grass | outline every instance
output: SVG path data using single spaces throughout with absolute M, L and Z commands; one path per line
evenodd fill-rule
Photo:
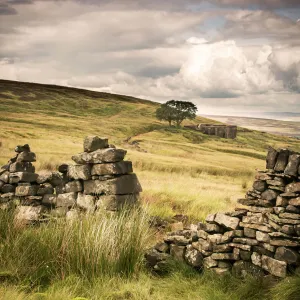
M 82 141 L 85 135 L 107 136 L 110 143 L 129 150 L 126 159 L 131 160 L 143 188 L 142 201 L 149 214 L 171 220 L 175 214 L 187 214 L 189 221 L 203 220 L 208 213 L 234 209 L 237 200 L 251 185 L 256 169 L 264 169 L 267 146 L 288 147 L 300 152 L 299 140 L 287 137 L 273 135 L 259 131 L 246 131 L 239 129 L 237 139 L 229 140 L 210 136 L 185 128 L 170 128 L 154 119 L 155 111 L 159 104 L 131 97 L 53 86 L 5 81 L 0 81 L 0 103 L 1 107 L 0 124 L 0 166 L 13 156 L 15 145 L 28 143 L 37 155 L 36 170 L 55 170 L 60 163 L 72 163 L 71 156 L 82 151 Z M 10 224 L 11 215 L 0 215 L 0 279 L 3 283 L 0 288 L 0 299 L 73 299 L 80 296 L 89 299 L 233 299 L 276 299 L 291 300 L 299 293 L 299 275 L 291 277 L 277 284 L 251 278 L 240 280 L 230 277 L 216 277 L 211 273 L 199 274 L 184 266 L 177 266 L 174 271 L 161 278 L 153 275 L 143 268 L 142 256 L 145 250 L 154 239 L 146 224 L 147 215 L 134 213 L 130 215 L 92 217 L 70 224 L 57 222 L 23 230 Z M 198 116 L 195 121 L 189 121 L 183 124 L 211 123 L 215 122 Z

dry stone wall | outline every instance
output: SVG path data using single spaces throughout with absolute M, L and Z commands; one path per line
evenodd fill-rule
M 277 277 L 285 277 L 289 271 L 292 271 L 300 266 L 300 154 L 286 149 L 277 150 L 270 148 L 267 155 L 265 171 L 258 171 L 252 188 L 246 193 L 245 198 L 238 200 L 239 205 L 235 211 L 208 215 L 205 222 L 201 222 L 186 229 L 168 233 L 162 242 L 158 244 L 146 254 L 147 263 L 156 271 L 162 270 L 168 258 L 172 257 L 185 262 L 198 269 L 206 268 L 214 271 L 220 275 L 231 271 L 240 277 L 249 273 L 255 275 L 271 274 Z
M 131 161 L 123 161 L 127 151 L 108 144 L 108 139 L 94 136 L 84 138 L 84 152 L 74 155 L 71 159 L 77 164 L 73 165 L 63 164 L 59 166 L 58 171 L 52 172 L 35 173 L 35 168 L 33 164 L 36 160 L 36 154 L 31 151 L 29 145 L 19 146 L 15 148 L 16 155 L 4 166 L 0 167 L 0 209 L 6 209 L 17 206 L 16 220 L 25 223 L 39 222 L 52 216 L 72 218 L 78 215 L 80 211 L 91 213 L 101 209 L 115 211 L 119 209 L 125 204 L 133 204 L 137 202 L 139 194 L 142 190 L 137 177 L 133 172 Z

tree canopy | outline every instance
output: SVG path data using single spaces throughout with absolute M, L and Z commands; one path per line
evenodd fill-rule
M 171 126 L 173 121 L 178 127 L 185 119 L 194 119 L 196 116 L 197 109 L 196 105 L 191 102 L 185 101 L 171 100 L 161 105 L 156 111 L 156 116 L 158 120 L 163 120 L 168 121 L 170 126 Z

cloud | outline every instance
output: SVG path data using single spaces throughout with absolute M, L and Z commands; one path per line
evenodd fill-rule
M 4 3 L 5 4 L 1 4 L 0 2 L 0 15 L 12 15 L 17 14 L 16 8 L 15 10 L 13 7 L 11 7 Z

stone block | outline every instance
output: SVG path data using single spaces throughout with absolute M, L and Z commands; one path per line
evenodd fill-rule
M 251 256 L 251 260 L 253 264 L 260 267 L 262 266 L 262 262 L 261 255 L 259 253 L 255 252 L 253 252 Z
M 10 164 L 9 168 L 9 172 L 13 173 L 16 172 L 26 172 L 33 173 L 35 172 L 35 168 L 32 164 L 31 162 L 17 162 Z
M 284 172 L 285 168 L 287 167 L 290 153 L 291 152 L 287 149 L 280 149 L 277 159 L 276 164 L 274 170 L 277 172 Z
M 84 180 L 89 180 L 91 177 L 91 167 L 88 165 L 69 165 L 68 167 L 68 171 L 67 173 L 69 178 L 77 180 L 79 179 Z
M 71 181 L 65 184 L 65 191 L 66 193 L 75 192 L 81 192 L 83 190 L 83 186 L 81 182 L 78 180 L 73 180 L 75 181 Z
M 250 262 L 246 261 L 238 261 L 234 263 L 232 269 L 232 274 L 236 277 L 241 278 L 245 278 L 249 275 L 253 276 L 254 277 L 260 277 L 264 276 L 264 271 L 259 267 L 255 265 Z
M 299 193 L 300 191 L 300 182 L 295 182 L 288 184 L 285 189 L 286 192 L 297 193 Z
M 245 237 L 254 238 L 256 237 L 256 230 L 250 228 L 246 228 L 245 226 L 244 231 L 244 235 Z
M 16 223 L 19 224 L 28 224 L 32 222 L 37 221 L 42 217 L 42 213 L 45 211 L 45 207 L 41 205 L 37 206 L 33 206 L 35 207 L 29 206 L 18 206 L 16 210 L 15 219 Z
M 233 245 L 232 247 L 231 244 L 218 244 L 220 245 L 213 244 L 213 252 L 216 253 L 222 253 L 231 252 L 232 250 Z
M 34 185 L 30 186 L 17 186 L 16 188 L 15 195 L 20 197 L 23 196 L 33 196 L 37 195 L 38 186 Z
M 298 154 L 292 154 L 289 156 L 289 160 L 287 165 L 284 171 L 284 174 L 292 176 L 297 176 L 298 174 L 298 170 L 300 162 L 300 155 Z
M 214 221 L 220 225 L 225 227 L 229 229 L 236 230 L 239 225 L 240 220 L 239 219 L 235 217 L 231 217 L 221 213 L 217 213 Z
M 84 152 L 92 152 L 97 150 L 100 149 L 108 148 L 108 138 L 100 138 L 97 136 L 89 136 L 85 137 L 83 145 L 84 147 Z
M 56 205 L 56 203 L 57 195 L 53 194 L 46 194 L 43 196 L 42 203 L 42 204 L 46 205 L 50 205 L 52 206 Z
M 300 261 L 300 255 L 297 251 L 284 247 L 278 247 L 276 250 L 274 258 L 278 260 L 287 262 L 289 264 L 293 264 L 298 265 Z
M 289 204 L 289 200 L 287 198 L 283 197 L 280 195 L 281 196 L 277 196 L 276 201 L 276 206 L 281 207 L 285 207 Z
M 184 259 L 186 248 L 185 246 L 174 245 L 170 245 L 170 253 L 172 257 L 175 257 L 173 258 L 180 261 L 184 261 Z
M 4 184 L 3 182 L 3 185 L 0 189 L 1 192 L 4 193 L 14 193 L 16 188 L 14 185 L 10 184 Z
M 127 152 L 126 150 L 120 149 L 111 148 L 108 148 L 104 149 L 100 149 L 93 152 L 88 153 L 84 152 L 77 155 L 72 156 L 72 160 L 76 162 L 78 164 L 88 164 L 86 163 L 92 164 L 109 163 L 121 161 L 123 160 Z
M 161 243 L 157 243 L 154 248 L 158 251 L 162 253 L 166 253 L 168 252 L 170 248 L 168 244 L 163 242 L 159 242 Z
M 264 255 L 262 257 L 262 268 L 267 271 L 271 274 L 275 276 L 283 278 L 286 277 L 287 267 L 287 263 L 282 261 L 277 260 Z
M 212 268 L 218 266 L 218 261 L 211 258 L 211 256 L 207 257 L 206 256 L 203 260 L 203 266 L 206 268 Z
M 97 209 L 102 208 L 106 210 L 113 211 L 117 211 L 121 209 L 123 207 L 131 206 L 137 203 L 138 203 L 138 199 L 139 195 L 137 194 L 129 194 L 127 195 L 101 195 L 96 203 L 96 205 Z
M 65 194 L 60 194 L 57 196 L 56 203 L 57 207 L 69 207 L 67 208 L 73 207 L 76 203 L 77 193 L 63 193 Z
M 253 246 L 253 245 L 257 245 L 258 243 L 259 242 L 255 239 L 247 238 L 234 238 L 233 241 L 233 243 L 237 243 Z
M 197 268 L 202 266 L 203 262 L 203 256 L 199 251 L 195 249 L 190 245 L 189 244 L 186 248 L 185 255 L 185 259 L 188 264 L 192 266 Z
M 266 169 L 274 169 L 275 167 L 278 155 L 278 153 L 274 148 L 270 147 L 269 148 L 266 160 Z
M 270 201 L 275 200 L 276 200 L 276 199 L 279 194 L 280 193 L 276 191 L 271 189 L 268 189 L 261 194 L 262 199 Z
M 290 199 L 288 203 L 290 204 L 288 205 L 299 206 L 300 206 L 300 197 L 295 198 L 291 199 Z
M 17 161 L 20 162 L 34 162 L 36 161 L 36 157 L 35 153 L 31 152 L 24 151 L 24 152 L 19 153 L 18 158 L 17 156 Z
M 238 255 L 235 253 L 213 253 L 211 256 L 212 259 L 217 260 L 239 260 L 239 255 Z
M 25 172 L 16 172 L 14 173 L 10 173 L 9 178 L 9 182 L 12 184 L 22 182 L 36 182 L 37 178 L 38 178 L 38 174 Z
M 133 172 L 132 163 L 131 161 L 122 161 L 120 162 L 112 163 L 96 164 L 92 166 L 91 174 L 94 175 L 119 175 L 131 173 Z
M 109 195 L 116 194 L 114 195 L 123 194 L 132 194 L 141 192 L 142 190 L 141 186 L 135 174 L 131 174 L 129 175 L 125 175 L 109 180 L 105 181 L 95 180 L 89 180 L 84 182 L 84 190 L 86 194 L 99 194 L 97 195 L 105 194 Z
M 266 181 L 256 180 L 258 181 L 254 181 L 253 186 L 254 189 L 260 192 L 263 192 L 267 189 L 267 185 Z
M 260 231 L 256 231 L 256 240 L 262 242 L 268 243 L 270 241 L 270 237 L 268 233 L 265 233 Z
M 77 206 L 86 210 L 90 212 L 94 212 L 96 207 L 95 202 L 95 197 L 91 195 L 86 195 L 83 193 L 78 193 L 77 202 Z
M 54 193 L 54 189 L 52 185 L 49 183 L 46 183 L 39 185 L 37 192 L 37 195 L 41 195 L 52 194 Z

